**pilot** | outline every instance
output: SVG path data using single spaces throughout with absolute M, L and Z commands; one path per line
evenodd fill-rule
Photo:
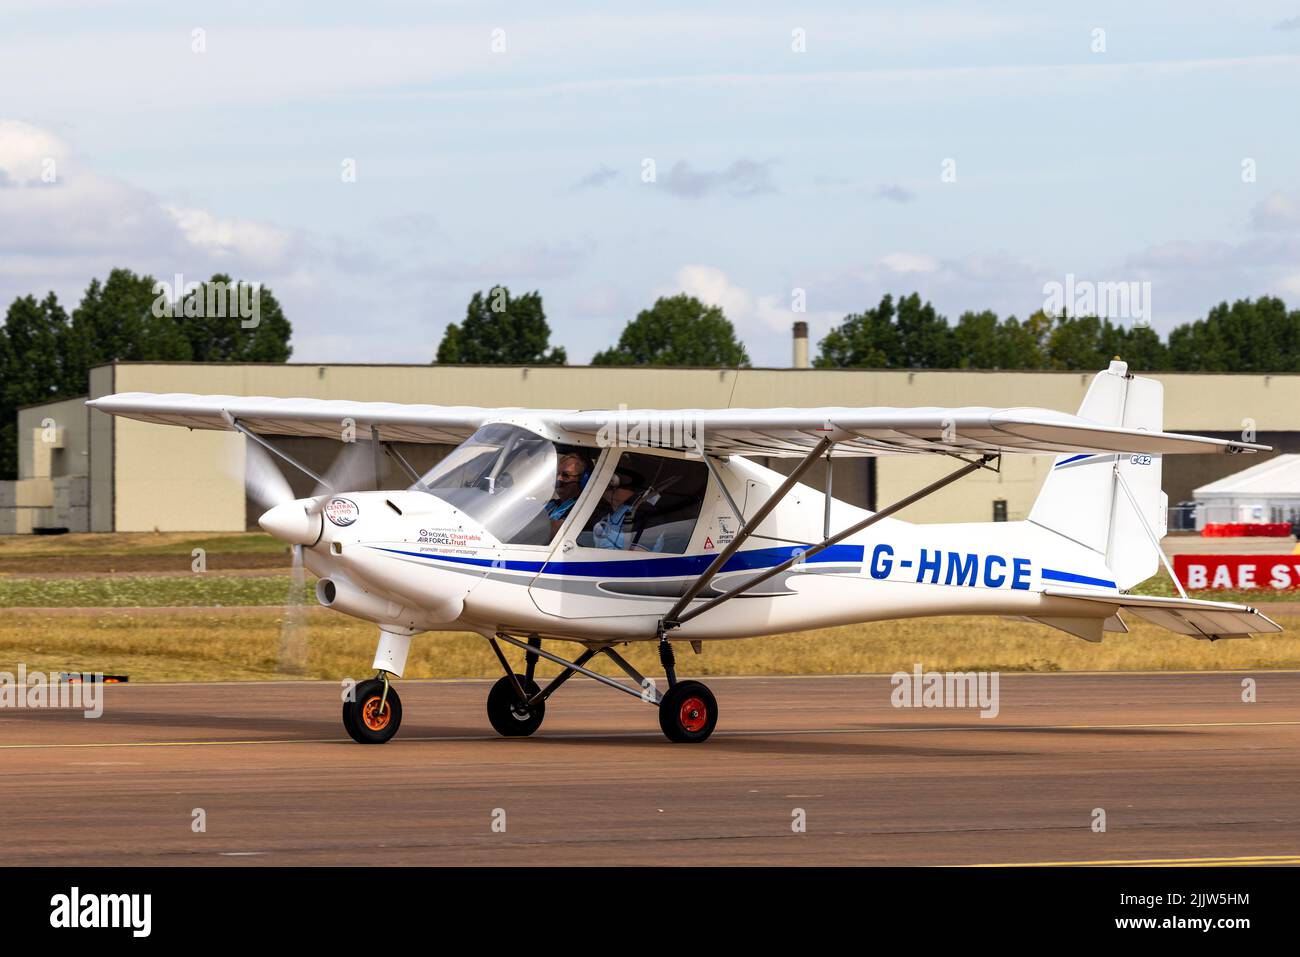
M 567 453 L 558 460 L 554 496 L 545 506 L 545 513 L 551 521 L 551 534 L 556 534 L 576 502 L 590 471 L 589 464 L 577 453 Z
M 637 506 L 642 502 L 637 490 L 642 483 L 641 477 L 633 472 L 621 469 L 612 476 L 609 484 L 602 494 L 602 501 L 609 512 L 592 526 L 593 541 L 596 547 L 611 549 L 630 549 L 645 550 L 635 545 L 632 540 L 634 535 L 633 522 Z

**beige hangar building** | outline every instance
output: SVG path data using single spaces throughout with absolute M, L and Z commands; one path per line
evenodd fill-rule
M 229 364 L 118 362 L 91 370 L 89 398 L 120 392 L 179 392 L 508 407 L 661 409 L 844 406 L 1033 406 L 1072 412 L 1078 409 L 1093 373 L 869 370 L 459 366 L 331 364 Z M 87 408 L 83 397 L 28 407 L 18 412 L 19 480 L 0 483 L 0 534 L 60 531 L 236 531 L 254 527 L 257 509 L 246 501 L 242 485 L 245 438 L 234 433 L 192 431 L 114 418 Z M 1300 375 L 1157 374 L 1165 387 L 1165 429 L 1238 438 L 1246 427 L 1279 452 L 1300 452 Z M 913 521 L 981 521 L 1025 518 L 1053 457 L 1008 455 L 999 473 L 980 472 L 922 501 L 900 516 Z M 834 469 L 834 495 L 864 507 L 881 507 L 951 470 L 952 463 L 944 456 L 895 455 L 841 460 Z M 1191 498 L 1193 489 L 1261 461 L 1256 457 L 1205 455 L 1166 458 L 1163 483 L 1172 507 Z M 341 447 L 325 439 L 275 439 L 309 465 L 323 470 Z M 431 465 L 448 447 L 401 445 L 399 450 L 419 469 Z M 410 481 L 385 457 L 386 485 L 404 488 Z M 301 476 L 289 475 L 297 493 L 311 491 Z M 814 467 L 809 482 L 821 488 L 822 469 Z M 771 467 L 789 470 L 794 460 L 771 460 Z M 1171 510 L 1170 528 L 1183 523 Z

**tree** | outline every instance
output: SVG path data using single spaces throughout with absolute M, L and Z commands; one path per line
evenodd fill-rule
M 174 321 L 185 337 L 192 361 L 287 362 L 292 352 L 290 343 L 292 328 L 275 297 L 268 288 L 235 281 L 227 275 L 219 273 L 186 295 L 173 307 Z
M 1012 370 L 1041 369 L 1046 366 L 1043 345 L 1046 329 L 1050 327 L 1050 320 L 1040 312 L 1032 315 L 1022 322 L 1011 316 L 1001 322 L 997 332 L 997 352 L 999 363 L 995 368 Z
M 15 299 L 7 311 L 4 326 L 0 331 L 0 478 L 11 479 L 17 475 L 17 451 L 16 414 L 20 407 L 49 400 L 67 393 L 68 372 L 65 366 L 64 346 L 68 330 L 68 317 L 53 292 L 40 302 L 30 295 Z
M 1169 337 L 1168 358 L 1170 367 L 1178 371 L 1243 372 L 1300 372 L 1300 312 L 1287 312 L 1282 300 L 1272 297 L 1262 297 L 1256 301 L 1238 300 L 1230 306 L 1225 301 L 1211 309 L 1206 317 L 1173 329 Z
M 563 347 L 549 347 L 550 332 L 540 294 L 536 291 L 512 298 L 507 287 L 497 286 L 485 293 L 475 291 L 468 305 L 465 320 L 460 324 L 452 323 L 447 328 L 438 349 L 436 360 L 438 364 L 528 365 L 564 365 L 567 358 Z
M 938 314 L 928 301 L 923 303 L 919 295 L 915 292 L 909 296 L 901 298 L 898 303 L 897 323 L 901 348 L 900 365 L 905 368 L 920 369 L 938 369 L 953 368 L 956 364 L 953 336 L 946 318 Z
M 847 315 L 840 326 L 833 328 L 819 344 L 820 353 L 813 365 L 820 368 L 843 368 L 852 367 L 885 368 L 897 367 L 902 353 L 901 337 L 894 321 L 896 313 L 892 296 L 886 293 L 882 298 L 878 306 L 860 313 Z
M 683 294 L 658 299 L 650 309 L 644 310 L 625 326 L 616 346 L 594 355 L 592 365 L 645 366 L 749 367 L 750 361 L 744 346 L 737 338 L 732 324 L 718 306 L 706 306 L 699 299 Z
M 954 367 L 957 363 L 956 338 L 946 319 L 915 292 L 909 296 L 900 298 L 896 307 L 891 294 L 884 294 L 878 306 L 860 313 L 848 315 L 840 326 L 832 330 L 820 344 L 820 354 L 814 365 L 825 368 L 856 367 L 928 369 Z M 977 322 L 972 319 L 966 329 L 967 339 L 977 334 Z
M 987 310 L 980 312 L 966 312 L 961 315 L 952 333 L 957 367 L 962 368 L 987 369 L 1003 369 L 999 319 L 993 311 Z
M 92 280 L 73 314 L 68 341 L 68 366 L 76 384 L 74 394 L 85 391 L 87 375 L 91 367 L 121 360 L 188 361 L 191 357 L 190 347 L 183 332 L 169 314 L 156 315 L 155 305 L 159 299 L 154 278 L 121 268 L 111 270 L 103 284 L 96 278 Z
M 289 358 L 291 327 L 270 290 L 235 282 L 221 273 L 176 302 L 152 278 L 126 269 L 113 269 L 104 282 L 93 278 L 70 319 L 53 292 L 38 304 L 33 296 L 20 297 L 11 304 L 0 332 L 0 478 L 16 476 L 16 408 L 86 393 L 91 367 L 119 360 L 284 362 Z M 225 296 L 224 311 L 214 312 L 207 304 L 219 290 Z
M 1125 360 L 1131 370 L 1145 372 L 1165 371 L 1168 367 L 1168 349 L 1157 334 L 1148 324 L 1110 327 L 1109 334 L 1103 333 L 1103 352 L 1108 356 L 1119 356 Z
M 1111 357 L 1102 350 L 1102 321 L 1095 316 L 1073 317 L 1066 315 L 1054 320 L 1047 338 L 1047 357 L 1050 368 L 1062 370 L 1096 370 L 1107 366 Z M 1107 319 L 1106 326 L 1110 325 Z

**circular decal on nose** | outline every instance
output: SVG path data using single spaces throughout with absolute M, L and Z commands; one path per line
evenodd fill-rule
M 324 510 L 325 515 L 334 525 L 346 527 L 352 524 L 357 520 L 359 513 L 358 506 L 350 500 L 343 498 L 334 498 L 327 503 Z

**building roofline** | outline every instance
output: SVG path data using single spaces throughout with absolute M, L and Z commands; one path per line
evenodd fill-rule
M 80 395 L 68 396 L 49 399 L 45 401 L 17 406 L 15 411 L 19 412 L 41 407 L 70 401 L 81 400 L 89 400 L 89 394 L 82 394 Z
M 1047 375 L 1071 376 L 1096 374 L 1100 369 L 1058 370 L 1054 369 L 900 368 L 865 367 L 797 368 L 786 366 L 769 367 L 606 365 L 534 365 L 334 362 L 213 362 L 135 360 L 120 360 L 91 367 L 96 368 L 124 366 L 160 366 L 165 367 L 210 366 L 225 368 L 255 367 L 310 368 L 492 369 L 522 371 L 569 370 L 630 371 L 661 373 L 667 371 L 731 372 L 784 372 L 794 374 L 804 374 L 812 372 L 847 373 L 934 374 Z M 1266 378 L 1300 377 L 1300 373 L 1279 372 L 1179 371 L 1155 371 L 1137 370 L 1136 374 L 1147 376 L 1220 376 Z

